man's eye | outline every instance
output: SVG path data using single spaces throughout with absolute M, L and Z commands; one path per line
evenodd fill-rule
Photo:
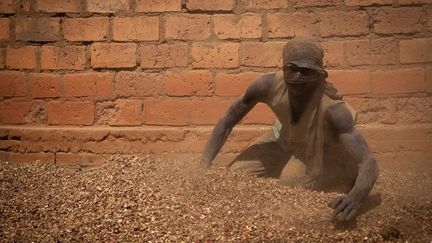
M 307 77 L 311 76 L 315 76 L 316 75 L 316 71 L 312 70 L 313 69 L 309 69 L 303 68 L 305 69 L 301 69 L 300 72 L 302 76 L 309 76 Z
M 290 72 L 295 73 L 299 72 L 299 71 L 297 67 L 292 67 L 291 69 L 290 67 Z
M 298 67 L 292 66 L 287 66 L 286 65 L 285 70 L 289 72 L 294 73 L 298 71 L 297 68 Z

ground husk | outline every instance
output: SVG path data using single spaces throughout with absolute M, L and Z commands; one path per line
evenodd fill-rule
M 0 162 L 0 241 L 121 241 L 198 241 L 205 240 L 228 241 L 321 241 L 325 242 L 342 241 L 406 241 L 431 242 L 432 236 L 431 176 L 427 174 L 390 171 L 382 171 L 374 189 L 361 208 L 356 220 L 345 223 L 337 223 L 331 216 L 332 211 L 326 204 L 340 194 L 319 192 L 281 186 L 275 179 L 249 177 L 241 173 L 219 168 L 200 170 L 194 160 L 187 162 L 155 159 L 150 156 L 144 158 L 115 156 L 111 158 L 101 167 L 91 170 L 61 168 L 51 164 Z

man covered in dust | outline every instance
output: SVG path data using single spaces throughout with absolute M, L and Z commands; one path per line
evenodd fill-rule
M 316 40 L 309 38 L 295 38 L 288 42 L 283 51 L 283 70 L 276 73 L 265 75 L 252 83 L 247 89 L 230 107 L 216 125 L 206 145 L 201 162 L 203 166 L 208 167 L 222 147 L 234 126 L 259 102 L 267 104 L 272 110 L 276 116 L 277 120 L 271 131 L 263 136 L 234 159 L 229 167 L 244 170 L 249 174 L 262 177 L 278 177 L 281 184 L 319 190 L 327 190 L 342 185 L 348 186 L 348 194 L 332 200 L 329 204 L 334 210 L 335 217 L 341 221 L 353 219 L 359 207 L 371 190 L 378 176 L 378 169 L 376 161 L 372 155 L 364 139 L 355 127 L 355 113 L 333 86 L 326 81 L 328 75 L 323 66 L 323 49 Z

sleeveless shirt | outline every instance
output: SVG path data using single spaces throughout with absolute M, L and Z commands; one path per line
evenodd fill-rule
M 337 104 L 344 103 L 350 111 L 355 124 L 356 114 L 352 108 L 341 99 L 335 99 L 326 94 L 325 89 L 325 85 L 320 86 L 312 96 L 304 112 L 298 122 L 294 124 L 291 123 L 291 109 L 289 104 L 288 87 L 283 79 L 283 72 L 274 73 L 276 82 L 267 101 L 266 102 L 275 114 L 277 119 L 272 129 L 277 140 L 281 147 L 287 152 L 294 148 L 303 153 L 302 157 L 307 168 L 307 174 L 313 177 L 320 175 L 323 165 L 324 144 L 333 140 L 329 139 L 331 131 L 324 121 L 324 112 L 330 107 Z

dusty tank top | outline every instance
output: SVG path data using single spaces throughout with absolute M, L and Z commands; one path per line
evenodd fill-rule
M 274 73 L 276 82 L 267 102 L 266 102 L 273 111 L 277 119 L 273 127 L 273 131 L 281 147 L 286 151 L 290 150 L 291 148 L 304 147 L 304 153 L 305 163 L 307 167 L 307 173 L 312 176 L 317 176 L 321 173 L 323 165 L 323 157 L 324 143 L 331 140 L 326 139 L 329 134 L 328 127 L 324 125 L 324 111 L 331 106 L 345 102 L 341 99 L 332 99 L 324 92 L 325 87 L 321 86 L 313 95 L 300 120 L 295 124 L 291 124 L 291 109 L 289 104 L 288 87 L 284 81 L 282 72 Z M 353 120 L 355 122 L 356 114 L 348 104 L 347 106 L 353 115 Z

